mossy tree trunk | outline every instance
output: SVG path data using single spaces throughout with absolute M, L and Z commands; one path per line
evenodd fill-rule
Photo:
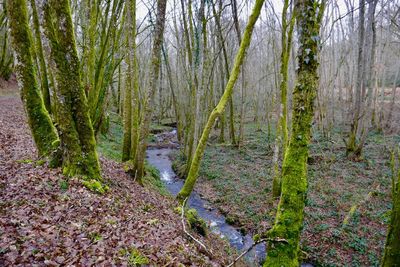
M 248 48 L 250 44 L 252 34 L 254 26 L 259 16 L 264 0 L 257 0 L 253 9 L 244 33 L 242 41 L 235 59 L 233 68 L 224 92 L 218 104 L 211 113 L 205 126 L 194 155 L 187 178 L 184 185 L 179 193 L 178 192 L 177 199 L 182 203 L 190 195 L 196 182 L 201 161 L 210 132 L 217 118 L 221 117 L 228 102 L 232 95 L 234 86 L 236 82 Z
M 88 1 L 89 13 L 89 18 L 88 23 L 84 26 L 88 29 L 85 33 L 85 37 L 88 41 L 83 54 L 83 60 L 87 60 L 87 64 L 80 67 L 86 69 L 88 77 L 84 81 L 84 85 L 87 93 L 91 119 L 94 131 L 96 136 L 104 120 L 105 107 L 108 89 L 112 81 L 112 77 L 120 61 L 115 60 L 119 34 L 118 36 L 119 24 L 123 28 L 124 16 L 120 19 L 124 4 L 122 0 L 109 1 L 105 2 L 97 0 Z
M 17 60 L 16 65 L 16 70 L 19 84 L 21 88 L 21 95 L 28 118 L 28 121 L 39 155 L 42 156 L 48 155 L 56 149 L 59 143 L 57 133 L 48 112 L 45 107 L 41 92 L 38 86 L 33 60 L 33 45 L 32 34 L 29 28 L 28 19 L 27 3 L 26 0 L 9 0 L 7 4 L 11 33 L 13 41 L 13 45 Z
M 282 158 L 285 157 L 286 150 L 288 143 L 288 103 L 287 99 L 288 81 L 288 71 L 290 55 L 292 44 L 292 39 L 295 21 L 295 14 L 292 13 L 288 24 L 288 20 L 287 15 L 289 7 L 289 0 L 285 0 L 284 3 L 282 15 L 282 26 L 281 47 L 282 45 L 280 72 L 281 77 L 280 84 L 280 99 L 281 101 L 279 118 L 277 125 L 277 130 L 275 142 L 275 146 L 274 153 L 274 173 L 272 193 L 274 197 L 279 197 L 281 192 L 281 173 L 279 170 L 279 146 L 282 146 Z
M 400 266 L 400 171 L 397 169 L 397 182 L 393 185 L 392 196 L 393 202 L 393 206 L 391 214 L 391 221 L 389 226 L 388 231 L 384 253 L 382 261 L 382 267 L 393 267 Z M 392 171 L 395 172 L 394 163 L 393 161 L 392 166 Z M 392 175 L 395 177 L 395 173 Z
M 13 59 L 12 52 L 10 48 L 9 36 L 8 27 L 7 9 L 7 1 L 3 1 L 3 2 L 0 6 L 0 40 L 2 40 L 0 43 L 1 48 L 0 55 L 0 75 L 3 79 L 8 80 L 10 77 L 13 71 Z
M 220 19 L 221 14 L 222 10 L 222 1 L 220 1 L 220 7 L 219 14 L 216 10 L 215 5 L 212 1 L 212 8 L 216 26 L 217 34 L 218 41 L 221 47 L 223 58 L 223 64 L 226 81 L 228 81 L 230 77 L 229 70 L 230 70 L 229 66 L 228 55 L 223 35 L 221 22 Z M 237 145 L 234 123 L 234 107 L 233 100 L 232 96 L 230 96 L 229 101 L 229 133 L 231 140 L 232 145 Z
M 130 52 L 130 25 L 132 22 L 132 15 L 131 11 L 129 7 L 131 1 L 129 1 L 125 7 L 124 16 L 128 16 L 128 22 L 125 26 L 126 30 L 125 43 L 125 55 L 124 60 L 127 66 L 125 78 L 124 103 L 123 103 L 125 111 L 123 115 L 123 132 L 122 155 L 122 160 L 123 162 L 127 161 L 131 159 L 132 123 L 132 68 Z
M 132 88 L 131 81 L 132 83 L 131 69 L 131 65 L 129 62 L 125 82 L 124 104 L 123 123 L 123 136 L 122 159 L 123 162 L 127 161 L 131 159 L 131 155 L 132 127 Z M 130 61 L 129 57 L 125 57 L 129 59 Z
M 123 148 L 122 161 L 126 161 L 131 159 L 135 159 L 137 153 L 139 132 L 139 119 L 140 114 L 139 103 L 139 78 L 137 57 L 136 38 L 136 0 L 129 0 L 125 8 L 128 19 L 128 23 L 126 25 L 127 39 L 125 60 L 128 66 L 126 78 L 125 88 L 124 109 L 125 111 L 123 115 L 124 119 L 124 127 Z
M 155 93 L 157 89 L 157 82 L 159 74 L 161 61 L 161 53 L 163 41 L 164 28 L 165 24 L 166 6 L 166 0 L 157 0 L 157 15 L 154 33 L 154 38 L 151 57 L 151 64 L 150 75 L 149 79 L 148 90 L 144 105 L 144 116 L 140 131 L 139 140 L 139 144 L 134 167 L 133 172 L 138 183 L 142 184 L 142 179 L 144 175 L 144 165 L 145 157 L 147 146 L 147 139 L 150 129 L 150 125 L 153 112 L 154 99 Z
M 267 247 L 267 258 L 263 266 L 283 266 L 287 267 L 294 266 L 299 267 L 299 260 L 298 256 L 300 236 L 303 224 L 303 213 L 307 189 L 307 169 L 308 147 L 310 142 L 311 128 L 314 112 L 314 100 L 317 94 L 318 82 L 318 54 L 320 23 L 324 9 L 324 5 L 315 0 L 298 0 L 295 7 L 298 12 L 297 20 L 299 32 L 299 39 L 300 45 L 298 55 L 298 61 L 299 67 L 297 71 L 297 82 L 293 93 L 292 130 L 289 143 L 283 163 L 282 172 L 282 191 L 274 226 L 268 233 L 270 240 Z
M 243 64 L 241 72 L 241 86 L 240 93 L 241 97 L 240 104 L 240 111 L 239 130 L 239 134 L 237 142 L 238 147 L 239 147 L 243 144 L 244 138 L 244 116 L 245 116 L 244 112 L 245 108 L 244 109 L 245 101 L 245 93 L 246 79 L 245 64 Z M 235 30 L 239 46 L 241 42 L 241 34 L 238 16 L 237 5 L 237 1 L 235 0 L 231 0 L 232 12 Z
M 40 27 L 38 14 L 36 5 L 35 0 L 30 0 L 30 3 L 32 11 L 32 17 L 34 29 L 35 41 L 35 51 L 39 66 L 38 70 L 40 75 L 41 89 L 45 106 L 48 112 L 51 113 L 51 101 L 49 84 L 48 73 L 44 55 L 41 37 Z
M 100 166 L 96 149 L 96 144 L 93 130 L 89 114 L 89 109 L 86 97 L 81 81 L 80 66 L 76 46 L 69 2 L 68 0 L 48 0 L 43 4 L 44 14 L 44 24 L 45 32 L 49 40 L 51 52 L 50 58 L 55 68 L 55 76 L 56 84 L 55 92 L 57 100 L 56 111 L 61 143 L 63 173 L 69 176 L 82 175 L 89 180 L 101 180 Z

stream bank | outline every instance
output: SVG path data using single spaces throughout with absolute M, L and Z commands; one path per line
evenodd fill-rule
M 197 210 L 200 217 L 205 220 L 211 231 L 217 234 L 222 238 L 226 238 L 233 247 L 240 251 L 244 250 L 253 245 L 253 241 L 251 235 L 242 235 L 240 230 L 228 224 L 225 217 L 219 213 L 217 209 L 212 207 L 209 202 L 201 198 L 199 194 L 194 190 L 188 201 L 188 206 Z M 174 171 L 172 169 L 172 162 L 168 155 L 173 152 L 174 148 L 149 148 L 147 151 L 147 158 L 148 162 L 159 170 L 161 179 L 168 191 L 174 196 L 176 196 L 184 184 L 184 180 L 178 178 Z M 265 245 L 261 243 L 254 247 L 246 256 L 247 261 L 260 264 L 265 257 Z
M 243 234 L 240 229 L 227 223 L 226 217 L 219 212 L 217 208 L 213 207 L 211 203 L 200 196 L 201 195 L 194 189 L 188 201 L 188 206 L 197 210 L 199 216 L 205 220 L 211 231 L 228 240 L 231 246 L 241 252 L 246 250 L 254 244 L 251 234 Z M 160 178 L 171 195 L 176 196 L 184 184 L 184 180 L 178 177 L 172 168 L 172 161 L 169 155 L 179 148 L 179 144 L 176 138 L 176 131 L 174 128 L 172 131 L 159 133 L 155 135 L 155 142 L 148 148 L 146 156 L 148 163 L 158 169 L 160 173 Z M 266 246 L 263 242 L 253 247 L 244 257 L 250 266 L 260 266 L 265 259 Z M 304 262 L 301 267 L 312 267 L 313 265 Z

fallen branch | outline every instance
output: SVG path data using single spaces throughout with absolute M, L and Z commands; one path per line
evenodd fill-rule
M 182 222 L 183 230 L 186 234 L 201 246 L 204 250 L 212 255 L 212 252 L 209 250 L 207 248 L 202 242 L 198 240 L 186 230 L 184 215 L 184 209 L 186 202 L 188 198 L 185 198 L 185 200 L 183 202 L 181 210 L 181 218 Z
M 268 238 L 264 238 L 260 239 L 255 242 L 248 248 L 237 257 L 233 262 L 228 265 L 227 266 L 227 267 L 231 267 L 245 255 L 252 250 L 255 246 L 259 244 L 267 241 L 282 242 L 287 243 L 287 240 L 278 237 L 274 239 Z
M 259 241 L 253 243 L 250 247 L 239 255 L 233 262 L 228 265 L 227 266 L 227 267 L 231 267 L 245 255 L 252 250 L 252 248 L 259 244 L 268 240 L 269 239 L 262 239 L 258 240 Z

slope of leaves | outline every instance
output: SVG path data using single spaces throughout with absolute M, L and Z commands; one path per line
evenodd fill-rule
M 98 195 L 85 189 L 77 178 L 68 179 L 62 175 L 59 169 L 49 169 L 44 162 L 37 158 L 35 149 L 27 127 L 21 102 L 18 97 L 9 95 L 0 97 L 0 266 L 23 266 L 30 265 L 45 266 L 71 265 L 82 266 L 134 266 L 140 262 L 158 266 L 176 266 L 180 264 L 196 266 L 220 266 L 231 260 L 224 256 L 227 246 L 211 235 L 206 239 L 199 237 L 213 252 L 212 256 L 200 249 L 195 243 L 188 239 L 183 231 L 179 215 L 174 212 L 175 202 L 147 188 L 140 187 L 125 174 L 119 164 L 102 158 L 103 175 L 110 187 L 111 191 L 104 195 Z

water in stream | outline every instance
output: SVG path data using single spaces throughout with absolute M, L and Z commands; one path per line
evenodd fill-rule
M 195 191 L 193 191 L 188 201 L 189 206 L 196 209 L 200 217 L 202 217 L 208 224 L 213 232 L 219 234 L 222 238 L 226 238 L 232 246 L 241 251 L 242 251 L 250 247 L 253 243 L 252 237 L 249 235 L 243 235 L 234 227 L 226 223 L 225 217 L 212 207 L 209 202 L 201 198 L 199 194 Z M 159 170 L 161 179 L 170 193 L 175 196 L 177 195 L 183 185 L 184 180 L 178 178 L 172 169 L 172 163 L 169 157 L 169 153 L 174 150 L 170 148 L 166 148 L 156 149 L 147 149 L 147 158 L 148 162 Z M 249 266 L 255 266 L 259 265 L 265 257 L 265 244 L 261 243 L 256 246 L 248 253 L 246 255 L 246 259 L 251 265 Z M 301 267 L 311 267 L 314 265 L 308 264 L 302 264 Z
M 202 217 L 208 224 L 214 233 L 218 234 L 222 237 L 227 239 L 233 247 L 237 248 L 240 251 L 246 249 L 252 245 L 253 241 L 251 235 L 243 235 L 234 227 L 226 223 L 225 217 L 212 207 L 210 205 L 206 200 L 202 199 L 198 193 L 194 191 L 191 195 L 188 201 L 189 206 L 196 209 L 200 217 Z M 148 162 L 159 170 L 161 179 L 170 193 L 175 196 L 177 195 L 183 185 L 184 181 L 178 178 L 172 169 L 172 162 L 168 156 L 172 149 L 168 148 L 164 148 L 160 149 L 151 149 L 147 150 L 147 158 Z M 254 247 L 246 256 L 247 260 L 254 263 L 259 263 L 265 258 L 265 245 L 261 243 Z

